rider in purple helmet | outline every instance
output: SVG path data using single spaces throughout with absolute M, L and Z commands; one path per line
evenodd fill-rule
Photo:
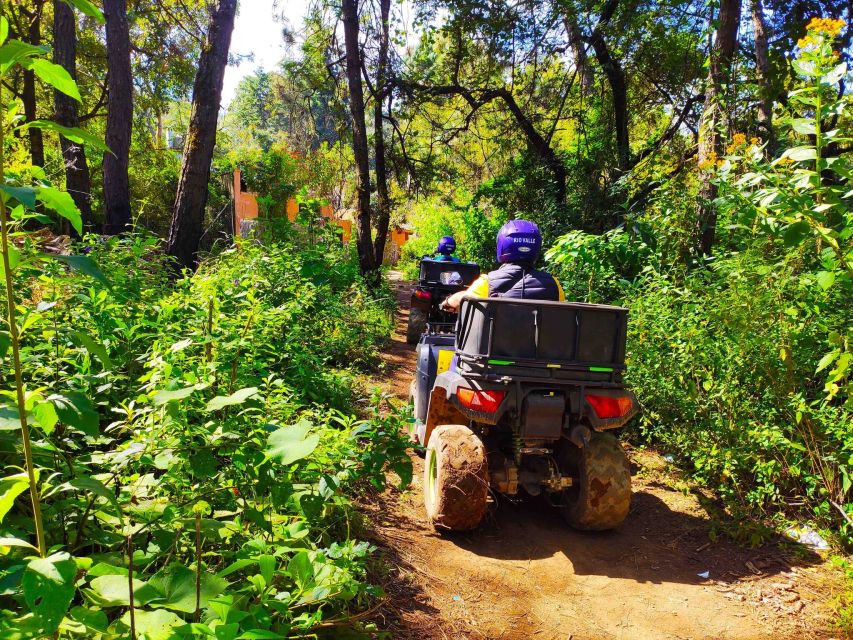
M 452 255 L 456 249 L 456 243 L 453 236 L 443 236 L 439 241 L 437 248 L 435 252 L 438 256 L 432 259 L 436 261 L 455 262 L 460 262 L 459 258 Z
M 564 293 L 558 280 L 549 273 L 533 268 L 542 248 L 542 237 L 537 225 L 527 220 L 510 220 L 497 233 L 496 251 L 497 259 L 501 266 L 496 270 L 481 276 L 465 291 L 459 292 L 447 298 L 444 304 L 445 309 L 456 311 L 465 296 L 486 297 L 496 297 L 565 301 Z

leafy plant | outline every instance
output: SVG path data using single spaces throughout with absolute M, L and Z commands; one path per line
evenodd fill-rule
M 108 239 L 86 235 L 70 255 L 48 254 L 35 224 L 52 222 L 43 212 L 57 213 L 81 233 L 80 217 L 69 196 L 26 168 L 0 178 L 0 230 L 9 330 L 0 334 L 0 356 L 4 364 L 0 402 L 0 459 L 9 472 L 0 482 L 0 638 L 173 638 L 207 636 L 222 638 L 282 638 L 313 634 L 313 628 L 360 630 L 349 614 L 382 596 L 366 579 L 372 547 L 353 538 L 357 531 L 351 495 L 384 487 L 386 471 L 393 470 L 407 482 L 412 473 L 397 415 L 384 416 L 365 406 L 353 412 L 357 372 L 375 365 L 377 348 L 391 329 L 387 289 L 367 289 L 350 252 L 329 241 L 306 246 L 268 233 L 262 245 L 250 242 L 205 261 L 194 275 L 172 283 L 158 240 L 141 233 Z M 41 79 L 64 87 L 62 73 L 34 61 L 45 52 L 10 41 L 0 46 L 0 59 L 42 69 Z M 22 127 L 15 108 L 4 109 L 3 133 Z M 45 128 L 92 143 L 88 134 L 41 124 Z

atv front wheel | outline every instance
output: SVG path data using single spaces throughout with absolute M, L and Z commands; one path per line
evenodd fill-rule
M 436 428 L 430 436 L 425 458 L 423 490 L 427 516 L 436 528 L 455 530 L 471 530 L 481 522 L 486 510 L 488 489 L 486 452 L 482 441 L 467 427 L 460 425 L 443 425 Z
M 406 336 L 407 343 L 411 345 L 418 343 L 421 336 L 425 331 L 428 318 L 427 312 L 418 308 L 411 308 L 409 315 Z
M 570 473 L 576 479 L 574 485 L 564 492 L 563 516 L 572 527 L 583 530 L 607 530 L 620 526 L 627 516 L 631 500 L 631 479 L 628 459 L 617 438 L 607 433 L 594 433 L 586 446 L 581 449 L 575 449 L 562 459 L 570 459 Z

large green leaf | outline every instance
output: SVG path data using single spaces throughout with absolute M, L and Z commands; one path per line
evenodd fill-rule
M 312 453 L 317 446 L 320 438 L 318 434 L 307 435 L 313 425 L 307 420 L 303 419 L 291 426 L 281 428 L 270 434 L 267 444 L 266 453 L 267 458 L 275 460 L 284 465 L 288 465 L 306 457 Z
M 9 31 L 9 25 L 8 21 L 4 16 L 0 16 L 0 46 L 6 41 Z
M 82 234 L 82 221 L 81 214 L 73 199 L 68 193 L 52 187 L 39 187 L 36 194 L 37 199 L 47 208 L 52 210 L 62 217 L 69 221 L 78 234 Z
M 77 567 L 75 562 L 68 553 L 60 552 L 45 558 L 37 558 L 29 561 L 23 576 L 21 586 L 28 609 L 32 612 L 36 628 L 46 636 L 55 632 L 66 613 L 76 591 L 75 582 Z
M 20 187 L 4 184 L 0 186 L 0 191 L 13 198 L 18 202 L 31 210 L 35 207 L 36 199 L 36 190 L 31 187 Z
M 100 151 L 109 151 L 103 140 L 97 136 L 81 128 L 77 128 L 65 127 L 49 120 L 34 120 L 20 125 L 19 129 L 39 128 L 39 129 L 52 131 L 75 143 L 82 144 Z
M 63 489 L 74 489 L 89 492 L 95 495 L 106 499 L 112 505 L 115 510 L 116 515 L 121 515 L 121 508 L 115 495 L 115 492 L 106 487 L 103 483 L 94 478 L 86 476 L 82 476 L 69 481 L 62 486 Z
M 194 385 L 172 390 L 165 390 L 157 391 L 153 396 L 153 401 L 155 405 L 161 405 L 171 401 L 175 401 L 184 399 L 188 397 L 197 390 L 197 387 Z
M 53 403 L 49 401 L 37 403 L 33 408 L 31 412 L 32 416 L 47 436 L 52 434 L 56 425 L 59 420 L 59 416 Z
M 258 390 L 256 387 L 247 387 L 239 390 L 227 396 L 218 396 L 209 401 L 206 407 L 207 411 L 212 411 L 219 410 L 227 406 L 241 404 L 251 397 L 257 394 Z
M 85 592 L 88 598 L 101 607 L 128 606 L 130 601 L 128 575 L 103 575 L 95 578 L 90 582 L 90 589 Z M 134 602 L 136 606 L 141 606 L 149 603 L 154 600 L 161 598 L 161 594 L 144 580 L 133 578 Z
M 97 633 L 105 634 L 108 631 L 109 621 L 106 615 L 103 611 L 90 609 L 80 606 L 74 606 L 69 613 L 70 618 L 76 622 L 84 626 L 87 631 L 94 632 L 89 634 L 93 636 Z
M 156 609 L 152 611 L 144 610 L 135 610 L 135 628 L 138 639 L 143 637 L 147 640 L 169 640 L 176 637 L 173 632 L 178 627 L 183 626 L 187 623 L 174 613 L 161 609 Z M 130 627 L 130 613 L 126 612 L 120 622 L 128 628 Z
M 53 394 L 47 399 L 53 403 L 60 421 L 65 424 L 90 436 L 97 436 L 99 432 L 99 416 L 92 403 L 86 396 L 81 393 L 72 391 L 65 394 Z
M 114 366 L 104 345 L 99 342 L 97 342 L 84 332 L 72 332 L 72 337 L 75 343 L 83 347 L 93 356 L 99 360 L 105 369 L 112 369 Z
M 36 553 L 40 553 L 38 549 L 30 543 L 21 539 L 13 537 L 0 537 L 0 547 L 5 547 L 10 548 L 14 547 L 19 548 L 25 548 Z
M 164 597 L 151 605 L 157 607 L 162 607 L 182 612 L 191 613 L 196 610 L 196 575 L 194 571 L 180 564 L 174 563 L 158 572 L 149 580 L 149 584 L 157 590 Z M 200 607 L 205 608 L 210 599 L 215 598 L 222 594 L 229 584 L 226 580 L 218 576 L 204 572 L 201 577 Z
M 263 554 L 257 558 L 260 572 L 266 583 L 268 585 L 272 584 L 273 577 L 277 562 L 276 558 L 272 555 L 268 554 Z
M 816 148 L 809 146 L 801 146 L 795 147 L 786 150 L 783 156 L 789 158 L 794 161 L 807 161 L 816 159 Z
M 82 13 L 87 16 L 95 19 L 100 24 L 104 24 L 105 20 L 103 13 L 93 4 L 87 0 L 63 0 L 68 4 L 73 7 L 78 9 Z
M 46 59 L 39 57 L 26 62 L 25 65 L 37 76 L 44 82 L 59 91 L 73 98 L 79 102 L 83 102 L 76 83 L 65 68 Z
M 8 331 L 0 331 L 0 358 L 4 358 L 8 351 L 11 346 L 11 337 Z
M 25 43 L 16 39 L 11 39 L 4 43 L 0 48 L 0 74 L 4 74 L 16 63 L 21 62 L 23 63 L 36 56 L 43 55 L 46 53 L 45 49 Z
M 303 551 L 293 556 L 288 565 L 287 571 L 299 588 L 304 591 L 313 586 L 315 573 L 313 564 L 308 552 Z
M 108 287 L 111 286 L 109 282 L 93 260 L 86 256 L 76 256 L 53 254 L 42 254 L 46 257 L 60 261 L 68 265 L 73 269 L 91 277 Z
M 9 431 L 21 429 L 20 416 L 17 407 L 10 406 L 0 406 L 0 431 Z
M 29 484 L 27 473 L 19 473 L 0 479 L 0 522 L 2 522 L 5 516 L 14 504 L 15 500 L 19 495 L 28 490 Z
M 21 252 L 13 245 L 9 244 L 7 246 L 9 266 L 10 272 L 14 273 L 14 271 L 20 261 Z M 5 264 L 0 257 L 0 276 L 5 277 Z

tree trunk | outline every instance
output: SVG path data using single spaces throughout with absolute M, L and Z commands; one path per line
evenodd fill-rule
M 106 224 L 105 233 L 113 235 L 127 231 L 131 223 L 130 193 L 128 172 L 133 112 L 133 99 L 129 31 L 126 8 L 126 0 L 104 0 L 104 14 L 106 22 L 108 109 L 106 125 L 105 142 L 110 151 L 104 154 L 103 165 L 103 183 Z
M 758 124 L 772 154 L 772 150 L 775 140 L 774 132 L 772 126 L 772 119 L 773 99 L 770 81 L 770 73 L 768 35 L 764 12 L 761 0 L 752 0 L 751 5 L 752 20 L 754 32 L 757 80 L 759 88 Z
M 700 252 L 704 255 L 711 255 L 715 237 L 717 211 L 712 203 L 717 194 L 717 188 L 712 179 L 713 166 L 717 158 L 722 152 L 723 142 L 718 130 L 723 120 L 719 100 L 723 84 L 729 85 L 733 58 L 737 44 L 737 34 L 741 11 L 741 0 L 721 0 L 714 42 L 711 48 L 709 72 L 706 83 L 705 100 L 700 128 L 698 159 L 700 170 L 700 184 L 697 217 L 697 233 Z
M 176 258 L 181 267 L 195 268 L 208 192 L 211 160 L 216 139 L 217 125 L 224 75 L 233 28 L 237 4 L 237 0 L 218 0 L 211 13 L 207 34 L 203 45 L 194 85 L 190 121 L 183 152 L 183 160 L 167 247 L 168 254 Z
M 388 56 L 390 0 L 380 0 L 381 22 L 381 29 L 377 67 L 376 92 L 374 103 L 374 137 L 375 168 L 377 188 L 377 230 L 374 248 L 374 260 L 377 267 L 383 263 L 385 249 L 389 225 L 391 204 L 388 191 L 383 120 L 383 105 L 386 94 L 386 76 Z
M 580 78 L 581 88 L 581 92 L 584 97 L 591 95 L 594 87 L 594 78 L 587 54 L 581 31 L 578 25 L 575 10 L 570 2 L 566 2 L 564 6 L 564 24 L 567 34 L 569 46 L 571 50 L 577 72 Z
M 558 203 L 563 203 L 565 199 L 566 185 L 566 173 L 565 166 L 562 160 L 521 109 L 509 89 L 501 88 L 496 91 L 513 115 L 516 122 L 526 136 L 528 147 L 534 154 L 554 175 L 555 199 Z
M 357 244 L 361 273 L 366 274 L 377 269 L 371 235 L 370 212 L 370 186 L 368 145 L 366 131 L 363 90 L 361 76 L 361 54 L 359 45 L 358 0 L 342 0 L 342 17 L 344 34 L 346 67 L 349 95 L 349 103 L 352 123 L 352 143 L 356 168 L 357 182 L 356 186 L 357 202 Z
M 612 56 L 599 26 L 588 39 L 594 50 L 598 61 L 608 80 L 611 90 L 613 103 L 617 158 L 617 165 L 621 172 L 627 171 L 630 167 L 630 146 L 628 124 L 627 86 L 626 78 L 623 68 Z
M 81 213 L 84 228 L 91 228 L 92 222 L 90 174 L 84 147 L 61 136 L 59 137 L 65 165 L 66 187 Z M 54 0 L 53 6 L 54 10 L 53 35 L 54 42 L 53 61 L 64 68 L 75 81 L 77 77 L 76 70 L 76 20 L 72 8 L 63 0 Z M 55 121 L 65 127 L 79 127 L 77 102 L 72 98 L 58 91 L 54 91 Z
M 25 121 L 30 122 L 38 119 L 37 112 L 36 87 L 34 71 L 25 70 L 23 74 L 23 84 L 21 96 L 24 108 Z M 40 47 L 41 41 L 41 17 L 44 1 L 35 2 L 31 11 L 25 11 L 22 7 L 21 14 L 28 20 L 26 41 L 30 44 Z M 45 162 L 43 136 L 40 128 L 30 128 L 28 132 L 30 147 L 31 161 L 34 166 L 44 167 Z

